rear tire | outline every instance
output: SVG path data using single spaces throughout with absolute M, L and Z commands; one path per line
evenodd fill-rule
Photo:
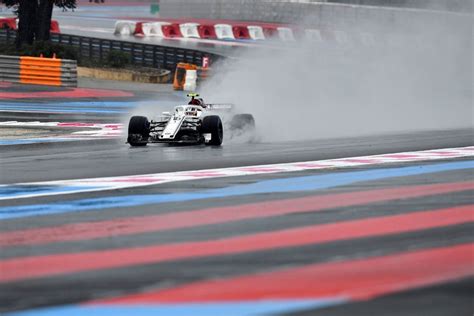
M 146 146 L 149 138 L 150 128 L 150 123 L 146 117 L 140 116 L 133 116 L 130 120 L 128 130 L 128 135 L 127 142 L 133 147 L 142 146 Z
M 219 116 L 215 115 L 211 115 L 213 116 L 207 116 L 203 118 L 201 132 L 204 134 L 211 134 L 211 139 L 210 141 L 205 144 L 207 145 L 219 146 L 222 144 L 223 140 L 223 127 L 222 122 Z

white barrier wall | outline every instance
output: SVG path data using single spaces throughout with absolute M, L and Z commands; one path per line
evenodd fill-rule
M 353 43 L 360 43 L 367 46 L 372 46 L 376 44 L 374 34 L 366 32 L 352 32 L 349 34 L 343 31 L 337 30 L 331 30 L 330 36 L 323 36 L 320 29 L 298 29 L 298 38 L 295 37 L 295 32 L 291 27 L 283 26 L 277 27 L 273 26 L 264 26 L 275 31 L 274 37 L 282 41 L 294 41 L 302 37 L 317 43 L 321 43 L 325 42 L 346 45 Z M 115 34 L 124 35 L 132 35 L 150 37 L 161 37 L 166 38 L 167 34 L 163 28 L 173 24 L 165 21 L 155 22 L 117 21 L 116 26 Z M 190 22 L 184 22 L 182 23 L 176 23 L 179 27 L 180 36 L 184 38 L 201 38 L 199 31 L 200 23 Z M 217 40 L 235 40 L 236 38 L 234 27 L 230 24 L 224 24 L 220 23 L 213 25 Z M 254 25 L 242 26 L 242 21 L 237 24 L 239 28 L 246 27 L 248 31 L 248 38 L 252 40 L 259 41 L 266 40 L 270 34 L 265 33 L 263 26 Z
M 180 24 L 180 30 L 184 38 L 200 38 L 200 36 L 198 30 L 199 24 L 197 23 L 182 23 L 184 24 Z
M 142 25 L 143 35 L 148 36 L 164 37 L 162 26 L 167 25 L 171 24 L 170 23 L 164 22 L 153 22 L 151 23 L 143 23 Z
M 283 41 L 294 41 L 295 39 L 293 32 L 290 28 L 286 27 L 278 27 L 277 29 L 278 33 L 278 37 Z
M 321 43 L 323 42 L 323 38 L 320 30 L 316 29 L 306 29 L 305 31 L 305 35 L 306 39 L 314 42 Z
M 232 26 L 228 24 L 216 24 L 214 26 L 217 38 L 220 39 L 227 39 L 231 40 L 235 39 L 232 28 Z
M 197 71 L 195 70 L 186 70 L 185 81 L 185 83 L 182 90 L 192 92 L 196 90 L 197 86 Z
M 246 28 L 248 29 L 250 38 L 254 40 L 264 40 L 265 38 L 265 34 L 264 36 L 263 28 L 260 26 L 256 26 L 250 25 Z
M 136 26 L 136 22 L 134 21 L 126 21 L 120 20 L 115 23 L 115 29 L 114 34 L 119 35 L 133 35 L 135 32 Z

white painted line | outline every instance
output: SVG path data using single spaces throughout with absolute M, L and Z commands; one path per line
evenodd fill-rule
M 28 188 L 50 186 L 58 189 L 47 192 L 43 192 L 18 194 L 14 196 L 2 196 L 0 200 L 4 200 L 45 196 L 66 194 L 112 190 L 153 185 L 175 182 L 241 176 L 295 172 L 310 170 L 322 170 L 360 166 L 379 165 L 394 163 L 407 162 L 430 161 L 474 156 L 474 146 L 453 148 L 376 155 L 301 162 L 275 164 L 214 169 L 136 175 L 130 176 L 107 177 L 83 179 L 78 179 L 14 184 L 10 185 L 0 185 L 0 189 L 16 186 L 28 186 Z
M 0 123 L 0 127 L 50 127 L 67 128 L 71 128 L 90 129 L 73 132 L 71 134 L 58 136 L 58 138 L 63 138 L 88 139 L 100 137 L 105 138 L 116 137 L 120 137 L 122 133 L 123 125 L 118 123 L 110 124 L 87 123 L 77 122 L 51 122 L 29 121 L 22 122 L 16 121 L 5 121 Z

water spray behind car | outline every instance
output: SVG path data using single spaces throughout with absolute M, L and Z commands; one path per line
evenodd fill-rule
M 382 21 L 368 25 L 350 25 L 346 20 L 342 26 L 335 21 L 326 28 L 345 30 L 349 37 L 367 33 L 373 34 L 376 42 L 369 45 L 351 42 L 334 44 L 316 42 L 310 39 L 300 39 L 283 44 L 275 42 L 272 48 L 265 46 L 244 50 L 238 58 L 214 64 L 214 76 L 201 87 L 200 93 L 213 100 L 225 100 L 234 104 L 240 111 L 254 114 L 258 136 L 265 142 L 307 140 L 439 129 L 472 128 L 472 40 L 471 35 L 472 17 L 459 16 L 450 15 L 443 20 L 432 18 L 428 19 L 422 14 L 409 22 Z M 309 16 L 305 28 L 318 19 Z

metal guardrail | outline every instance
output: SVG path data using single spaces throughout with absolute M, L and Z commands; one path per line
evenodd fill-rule
M 20 73 L 20 67 L 19 58 L 15 56 L 0 56 L 0 80 L 15 82 L 19 82 L 20 78 L 19 79 Z
M 10 56 L 6 56 L 0 55 L 0 80 L 18 83 L 33 84 L 58 86 L 69 87 L 77 87 L 77 62 L 72 60 L 59 59 L 53 58 L 32 57 Z
M 80 59 L 84 61 L 87 60 L 98 62 L 104 62 L 108 52 L 112 50 L 129 53 L 132 59 L 131 61 L 133 65 L 147 67 L 166 69 L 174 71 L 178 62 L 183 62 L 201 65 L 203 57 L 209 57 L 212 62 L 222 57 L 214 54 L 196 50 L 147 44 L 136 43 L 117 40 L 112 40 L 81 36 L 64 34 L 51 34 L 51 42 L 76 48 Z M 4 29 L 0 31 L 0 43 L 12 43 L 15 41 L 16 31 Z

